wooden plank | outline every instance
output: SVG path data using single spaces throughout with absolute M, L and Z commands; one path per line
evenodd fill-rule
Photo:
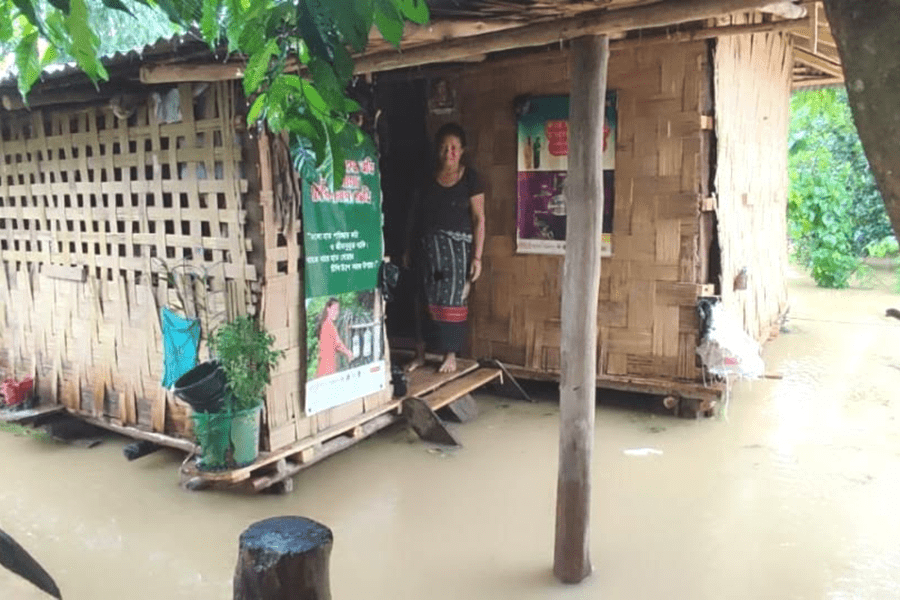
M 428 365 L 419 368 L 408 374 L 408 396 L 422 397 L 423 395 L 427 394 L 453 380 L 463 376 L 479 368 L 478 362 L 467 359 L 457 359 L 457 371 L 450 373 L 439 373 L 436 368 Z
M 683 381 L 658 377 L 637 377 L 625 375 L 599 374 L 596 382 L 597 388 L 634 392 L 657 395 L 678 395 L 682 397 L 703 400 L 721 399 L 725 390 L 725 383 L 713 382 L 705 385 L 701 382 Z M 559 374 L 517 366 L 507 365 L 511 374 L 520 379 L 542 381 L 555 381 L 559 380 Z
M 432 410 L 437 410 L 496 379 L 502 378 L 502 370 L 493 368 L 481 368 L 449 382 L 427 395 L 414 395 L 425 401 Z
M 254 491 L 260 491 L 278 482 L 288 479 L 300 471 L 356 443 L 395 422 L 397 418 L 394 414 L 388 413 L 379 416 L 362 425 L 360 435 L 355 438 L 344 436 L 339 436 L 318 446 L 309 448 L 303 452 L 299 462 L 286 460 L 285 468 L 275 474 L 253 478 L 250 485 Z
M 80 414 L 73 414 L 79 419 L 91 424 L 120 434 L 124 436 L 140 440 L 145 440 L 157 443 L 164 446 L 184 451 L 188 453 L 195 453 L 199 454 L 200 448 L 189 440 L 182 439 L 163 434 L 148 431 L 131 426 L 124 426 L 113 423 L 105 419 L 96 418 Z
M 394 51 L 379 52 L 361 57 L 355 62 L 355 72 L 360 73 L 376 72 L 404 68 L 439 62 L 450 62 L 470 56 L 528 47 L 541 46 L 588 35 L 608 34 L 636 29 L 661 27 L 710 18 L 733 12 L 756 9 L 771 2 L 761 0 L 693 0 L 689 2 L 653 4 L 612 10 L 604 9 L 583 12 L 575 16 L 559 19 L 552 19 L 505 30 L 443 41 L 405 49 L 402 53 Z
M 66 412 L 66 407 L 62 405 L 54 405 L 50 406 L 43 406 L 32 409 L 18 410 L 12 410 L 4 409 L 0 410 L 0 422 L 15 423 L 26 423 L 34 420 L 40 417 L 53 414 Z
M 207 480 L 213 481 L 234 483 L 248 479 L 252 473 L 261 467 L 274 463 L 282 458 L 300 457 L 307 450 L 323 443 L 337 436 L 341 436 L 349 440 L 354 439 L 343 435 L 348 431 L 377 417 L 386 414 L 400 406 L 401 400 L 395 400 L 372 411 L 358 416 L 343 423 L 339 423 L 321 431 L 315 435 L 298 441 L 290 445 L 271 452 L 261 452 L 257 460 L 252 464 L 241 468 L 218 472 L 201 472 L 192 466 L 186 466 L 185 471 L 192 475 L 197 475 Z

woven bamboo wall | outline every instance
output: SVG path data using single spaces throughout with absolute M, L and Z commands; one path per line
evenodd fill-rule
M 719 237 L 722 250 L 722 299 L 743 320 L 746 331 L 762 342 L 777 332 L 780 318 L 787 310 L 786 268 L 788 261 L 786 244 L 787 152 L 792 65 L 792 49 L 789 34 L 765 33 L 753 35 L 728 37 L 719 40 L 715 55 L 716 77 L 716 109 L 718 148 L 717 188 Z M 734 290 L 734 278 L 743 267 L 747 267 L 748 279 L 746 290 Z M 739 24 L 747 21 L 736 16 L 732 22 Z
M 359 398 L 340 406 L 306 417 L 304 410 L 307 358 L 307 340 L 304 288 L 304 262 L 302 229 L 299 214 L 292 219 L 279 219 L 274 190 L 280 186 L 279 194 L 286 193 L 284 162 L 279 163 L 276 156 L 284 147 L 265 136 L 259 146 L 260 202 L 262 210 L 262 238 L 265 251 L 265 283 L 262 296 L 262 317 L 266 327 L 276 337 L 276 347 L 286 353 L 272 374 L 272 381 L 267 390 L 266 411 L 267 426 L 264 430 L 264 447 L 268 449 L 281 448 L 295 441 L 314 436 L 354 418 L 379 409 L 393 400 L 388 381 L 390 369 L 389 355 L 385 357 L 388 367 L 385 371 L 385 388 L 382 392 Z M 379 292 L 376 296 L 376 318 L 380 312 L 382 301 Z M 387 348 L 386 337 L 382 347 Z
M 211 276 L 210 311 L 224 320 L 253 309 L 257 271 L 247 260 L 250 243 L 245 234 L 247 181 L 243 168 L 242 140 L 234 131 L 235 93 L 231 83 L 197 87 L 184 83 L 174 97 L 181 113 L 176 122 L 162 123 L 149 96 L 137 101 L 130 116 L 117 118 L 108 104 L 77 108 L 7 113 L 0 124 L 0 372 L 5 376 L 34 375 L 41 400 L 62 403 L 76 412 L 114 422 L 179 435 L 188 434 L 187 408 L 160 388 L 163 362 L 158 305 L 178 303 L 160 263 L 193 265 Z
M 696 380 L 699 376 L 695 358 L 698 324 L 694 306 L 701 291 L 701 260 L 699 254 L 699 220 L 705 168 L 701 106 L 709 85 L 707 44 L 702 42 L 626 48 L 612 52 L 607 87 L 618 92 L 618 124 L 616 156 L 613 256 L 602 260 L 599 323 L 600 328 L 598 372 L 603 376 Z M 460 118 L 469 135 L 470 158 L 486 180 L 487 235 L 483 278 L 475 286 L 471 305 L 473 355 L 495 358 L 538 372 L 553 373 L 559 371 L 561 256 L 516 255 L 516 123 L 512 101 L 517 95 L 568 94 L 568 53 L 554 51 L 464 68 L 454 83 L 460 99 Z

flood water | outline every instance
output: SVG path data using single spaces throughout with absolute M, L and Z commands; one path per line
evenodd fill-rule
M 112 436 L 92 450 L 0 432 L 0 525 L 36 555 L 58 582 L 65 599 L 230 599 L 239 533 L 254 521 L 275 515 L 298 514 L 318 520 L 333 528 L 332 588 L 335 599 L 540 599 L 601 598 L 605 600 L 680 599 L 900 599 L 900 427 L 900 322 L 882 317 L 885 307 L 900 306 L 900 298 L 883 291 L 826 291 L 795 275 L 787 331 L 764 348 L 767 370 L 784 378 L 737 383 L 726 414 L 703 421 L 680 420 L 649 408 L 649 400 L 601 401 L 597 411 L 592 538 L 594 574 L 579 587 L 557 584 L 551 574 L 559 408 L 549 398 L 535 404 L 479 395 L 480 418 L 456 429 L 465 449 L 445 454 L 415 441 L 400 427 L 388 430 L 297 475 L 293 494 L 282 496 L 182 491 L 178 486 L 179 453 L 163 451 L 129 464 L 121 454 L 124 439 Z M 0 570 L 0 597 L 30 599 L 44 596 Z

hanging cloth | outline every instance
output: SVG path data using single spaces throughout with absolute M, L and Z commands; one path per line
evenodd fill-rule
M 162 383 L 163 387 L 169 388 L 184 374 L 196 365 L 201 331 L 199 319 L 187 318 L 183 317 L 164 306 L 160 308 L 160 318 L 164 350 L 164 373 Z

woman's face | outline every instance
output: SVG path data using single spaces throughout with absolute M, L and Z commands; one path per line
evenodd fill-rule
M 327 315 L 330 320 L 335 320 L 338 316 L 340 307 L 338 303 L 334 303 L 329 306 L 327 310 Z
M 463 153 L 463 149 L 461 141 L 456 135 L 447 135 L 442 140 L 439 147 L 439 155 L 443 166 L 451 168 L 458 167 Z

